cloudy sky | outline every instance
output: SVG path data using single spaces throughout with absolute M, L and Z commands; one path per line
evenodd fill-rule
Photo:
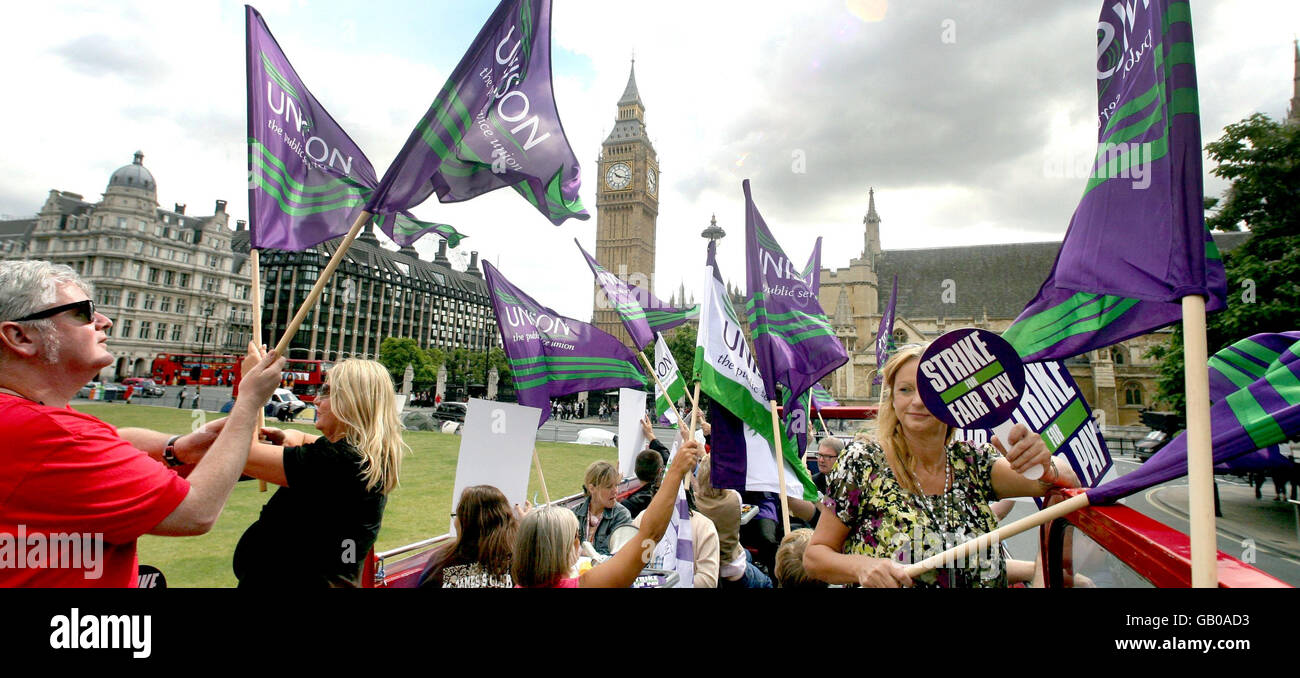
M 1076 166 L 1096 148 L 1095 23 L 1102 4 L 1096 0 L 790 0 L 613 2 L 606 0 L 554 0 L 553 55 L 558 107 L 583 171 L 582 197 L 593 219 L 554 227 L 512 191 L 498 191 L 459 205 L 427 202 L 414 210 L 421 218 L 453 224 L 471 236 L 463 246 L 494 262 L 521 288 L 562 313 L 589 319 L 591 277 L 572 244 L 573 236 L 594 249 L 596 164 L 600 143 L 612 125 L 633 52 L 648 128 L 662 165 L 656 292 L 665 299 L 683 279 L 693 283 L 704 252 L 699 234 L 714 213 L 729 236 L 722 244 L 721 268 L 732 278 L 743 281 L 742 179 L 751 178 L 756 202 L 792 259 L 803 260 L 817 235 L 825 238 L 823 264 L 840 268 L 860 252 L 868 187 L 875 187 L 885 249 L 1061 239 L 1085 182 Z M 140 149 L 158 182 L 160 204 L 187 203 L 191 214 L 211 214 L 215 199 L 228 199 L 233 218 L 247 218 L 243 5 L 225 2 L 83 2 L 22 3 L 8 6 L 0 34 L 6 104 L 0 110 L 5 149 L 0 164 L 0 217 L 21 218 L 35 214 L 50 189 L 70 190 L 97 201 L 113 171 Z M 492 0 L 349 1 L 265 0 L 256 5 L 307 86 L 383 172 L 496 3 Z M 1217 139 L 1223 126 L 1257 111 L 1283 118 L 1292 95 L 1293 37 L 1300 29 L 1300 3 L 1293 0 L 1200 0 L 1193 3 L 1203 140 Z M 1218 196 L 1225 184 L 1207 174 L 1207 193 Z M 431 256 L 435 240 L 416 245 Z

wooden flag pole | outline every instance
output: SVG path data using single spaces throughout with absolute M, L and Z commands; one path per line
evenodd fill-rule
M 982 553 L 991 547 L 1015 535 L 1042 525 L 1074 511 L 1089 506 L 1088 496 L 1082 492 L 1066 500 L 982 535 L 972 540 L 908 566 L 904 569 L 908 576 L 914 578 L 928 571 L 947 564 L 965 562 L 972 552 Z
M 773 447 L 775 455 L 776 467 L 780 485 L 780 495 L 784 533 L 788 535 L 790 532 L 789 503 L 786 495 L 787 487 L 784 470 L 784 463 L 782 449 L 782 442 L 780 432 L 776 400 L 769 400 L 772 417 L 773 438 L 775 442 Z
M 700 410 L 697 404 L 693 408 L 690 424 L 690 435 L 692 439 L 698 424 Z M 698 399 L 700 388 L 700 381 L 694 381 L 694 389 L 693 402 L 698 404 Z
M 1189 535 L 1191 554 L 1192 584 L 1193 588 L 1214 588 L 1218 586 L 1217 567 L 1217 538 L 1214 512 L 1213 489 L 1213 457 L 1211 445 L 1210 404 L 1208 385 L 1208 363 L 1205 306 L 1205 299 L 1200 296 L 1186 296 L 1182 298 L 1188 462 L 1189 510 Z
M 365 223 L 369 220 L 372 214 L 363 210 L 322 271 L 310 292 L 299 307 L 295 315 L 287 327 L 273 351 L 278 356 L 286 355 L 290 341 L 305 319 L 306 315 L 316 303 L 330 277 L 341 263 L 345 254 Z
M 543 494 L 546 504 L 550 505 L 551 501 L 540 463 L 539 456 L 535 447 L 534 446 L 533 458 L 542 488 Z
M 262 329 L 261 314 L 260 267 L 259 249 L 251 247 L 250 258 L 251 275 L 250 292 L 252 303 L 252 332 L 254 336 L 253 341 L 258 347 L 262 346 L 261 333 Z M 257 429 L 255 440 L 260 436 L 261 429 L 265 424 L 265 407 L 259 409 Z M 259 478 L 258 484 L 259 492 L 267 492 L 267 484 L 265 480 Z

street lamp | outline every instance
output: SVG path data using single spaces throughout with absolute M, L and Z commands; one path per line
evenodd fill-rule
M 210 304 L 203 308 L 204 322 L 201 334 L 201 347 L 195 396 L 192 405 L 192 409 L 198 409 L 200 399 L 202 383 L 202 376 L 204 368 L 204 362 L 206 355 L 206 342 L 207 338 L 208 322 L 214 310 L 214 305 Z

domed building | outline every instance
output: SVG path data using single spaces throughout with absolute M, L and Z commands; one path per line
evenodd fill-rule
M 131 162 L 113 171 L 99 202 L 91 202 L 74 192 L 51 190 L 35 219 L 0 223 L 0 257 L 42 259 L 69 265 L 94 286 L 96 308 L 113 320 L 108 347 L 117 359 L 99 375 L 106 382 L 134 376 L 149 376 L 153 358 L 162 352 L 203 354 L 242 353 L 251 337 L 248 256 L 234 251 L 225 200 L 216 200 L 213 214 L 205 216 L 186 215 L 186 204 L 176 203 L 170 211 L 159 206 L 157 181 L 144 163 L 144 152 L 136 151 Z

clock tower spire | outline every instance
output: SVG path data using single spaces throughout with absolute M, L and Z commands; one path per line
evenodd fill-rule
M 633 59 L 626 88 L 618 101 L 615 124 L 604 141 L 598 161 L 597 220 L 596 258 L 603 267 L 619 278 L 653 292 L 657 214 L 658 210 L 659 170 L 657 156 L 646 131 L 645 108 L 637 86 Z M 593 324 L 626 342 L 628 338 L 619 317 L 597 285 L 595 292 Z

